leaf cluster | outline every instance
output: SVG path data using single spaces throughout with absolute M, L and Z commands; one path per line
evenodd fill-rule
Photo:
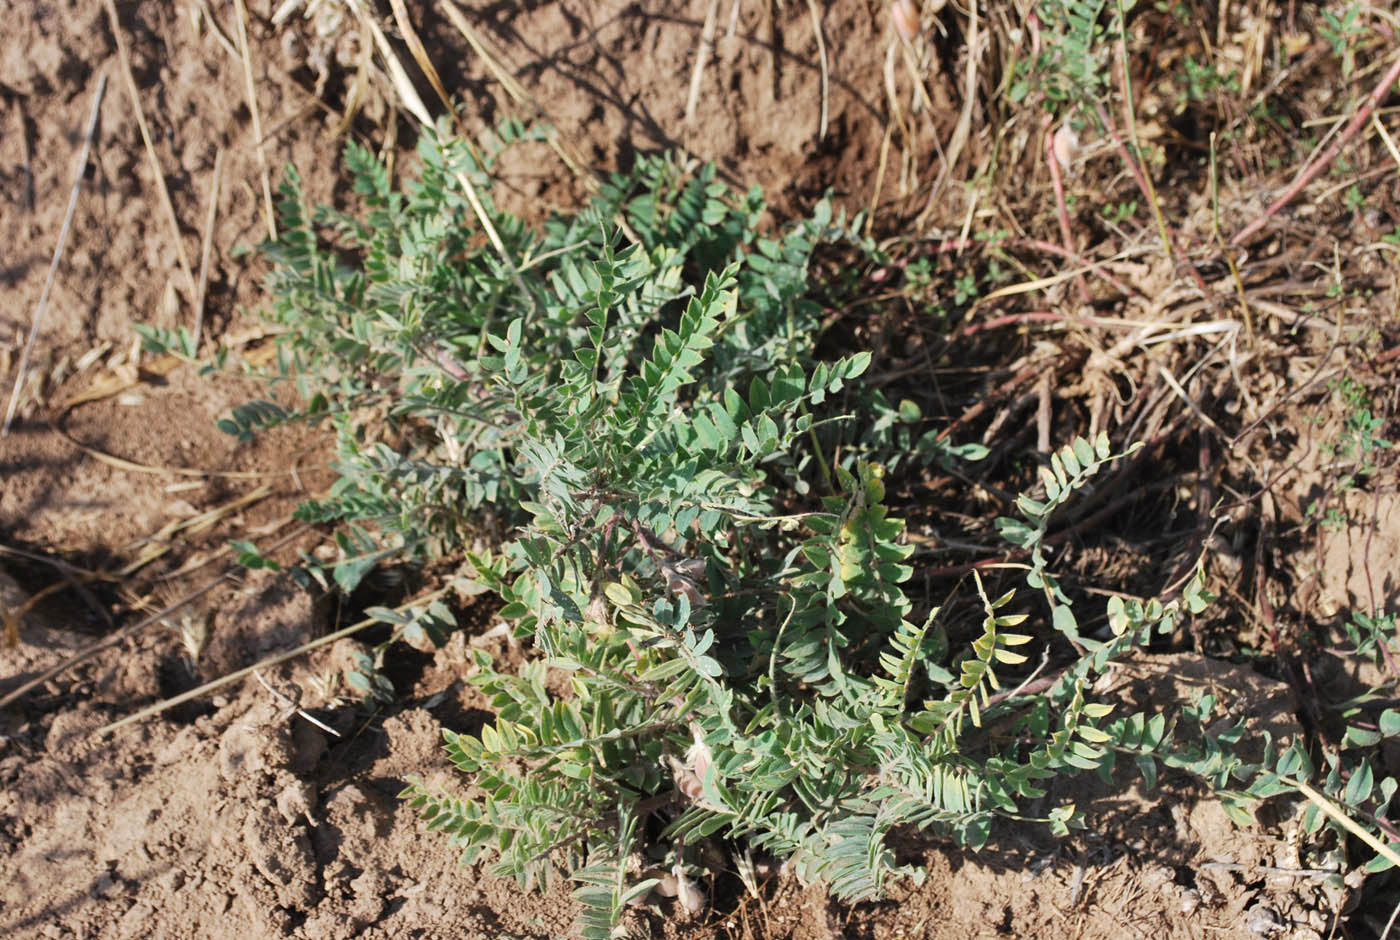
M 1083 632 L 1042 551 L 1051 515 L 1117 457 L 1106 438 L 1074 441 L 1054 454 L 1001 533 L 1033 559 L 1026 582 L 1044 597 L 1058 641 L 1054 682 L 1026 691 L 1053 651 L 1013 592 L 990 598 L 977 578 L 982 621 L 967 642 L 952 643 L 938 609 L 916 611 L 904 525 L 887 507 L 885 478 L 902 464 L 975 458 L 976 451 L 920 444 L 917 406 L 894 406 L 862 382 L 871 354 L 823 355 L 823 306 L 813 299 L 812 256 L 823 242 L 869 252 L 825 203 L 777 236 L 764 234 L 761 194 L 732 192 L 707 166 L 689 172 L 658 156 L 608 180 L 590 208 L 533 229 L 496 208 L 489 196 L 492 153 L 429 138 L 421 145 L 418 177 L 397 189 L 372 154 L 353 144 L 345 151 L 363 213 L 306 208 L 294 171 L 282 188 L 282 236 L 272 245 L 274 318 L 285 331 L 276 375 L 297 385 L 302 410 L 256 402 L 234 412 L 225 429 L 240 435 L 292 419 L 327 423 L 336 431 L 338 480 L 326 498 L 301 508 L 303 518 L 341 523 L 339 562 L 303 570 L 349 591 L 376 561 L 401 555 L 462 559 L 473 589 L 501 597 L 500 615 L 535 652 L 511 669 L 474 650 L 472 676 L 496 715 L 478 734 L 446 732 L 446 750 L 468 783 L 463 792 L 414 782 L 404 794 L 463 854 L 531 886 L 565 875 L 579 882 L 586 936 L 606 937 L 648 885 L 633 857 L 679 866 L 698 844 L 718 838 L 790 859 L 799 874 L 853 900 L 878 896 L 890 875 L 920 873 L 895 859 L 890 836 L 899 827 L 938 831 L 973 847 L 987 843 L 997 816 L 1021 818 L 1057 776 L 1091 770 L 1107 777 L 1125 754 L 1151 783 L 1161 762 L 1238 789 L 1238 806 L 1268 794 L 1270 781 L 1297 768 L 1245 764 L 1228 734 L 1206 734 L 1211 702 L 1171 726 L 1163 716 L 1120 715 L 1090 694 L 1095 675 L 1209 602 L 1198 578 L 1172 603 L 1109 601 L 1106 629 Z M 456 622 L 444 603 L 381 613 L 400 637 L 441 644 Z M 458 181 L 474 180 L 502 245 L 485 238 Z M 1076 806 L 1061 803 L 1042 817 L 1057 833 L 1083 824 Z M 383 694 L 370 661 L 361 668 L 361 692 Z M 471 548 L 481 531 L 495 535 L 491 550 Z

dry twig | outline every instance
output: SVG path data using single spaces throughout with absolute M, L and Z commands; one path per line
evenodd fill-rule
M 439 74 L 417 32 L 402 0 L 390 0 L 390 5 L 401 34 L 412 55 L 448 113 L 454 120 L 463 139 L 468 139 L 467 130 L 460 115 L 454 107 Z
M 207 214 L 202 241 L 201 258 L 195 304 L 195 322 L 193 334 L 193 346 L 197 352 L 204 316 L 209 262 L 211 255 L 213 230 L 217 214 L 220 192 L 224 151 L 220 147 L 216 152 Z
M 466 19 L 452 0 L 443 0 L 438 7 L 449 21 L 463 36 L 491 74 L 518 106 L 526 109 L 536 118 L 548 120 L 548 116 L 542 107 L 531 97 L 505 66 L 501 63 L 500 58 L 488 45 L 484 38 Z M 549 138 L 549 144 L 568 169 L 592 192 L 597 190 L 597 179 L 585 166 L 586 160 L 580 155 L 576 146 L 560 139 L 560 132 L 557 126 Z
M 1042 132 L 1045 139 L 1045 154 L 1050 172 L 1056 202 L 1057 218 L 1065 251 L 1069 254 L 1076 253 L 1073 237 L 1069 221 L 1060 162 L 1055 149 L 1055 136 L 1052 132 L 1053 120 L 1048 113 L 1042 121 Z M 1075 275 L 1075 278 L 1081 298 L 1086 304 L 1090 302 L 1091 297 L 1082 273 Z
M 192 700 L 261 670 L 287 661 L 305 653 L 345 638 L 381 622 L 378 618 L 370 617 L 349 626 L 285 652 L 271 656 L 255 664 L 226 675 L 187 692 L 165 700 L 105 726 L 97 731 L 97 735 L 101 737 L 111 733 L 126 725 L 140 721 L 183 703 Z M 448 588 L 441 588 L 414 600 L 412 604 L 420 605 L 438 598 L 447 592 Z M 399 609 L 406 609 L 410 604 L 403 604 Z
M 74 180 L 56 248 L 37 304 L 32 318 L 30 332 L 17 365 L 15 381 L 8 405 L 0 437 L 7 436 L 17 407 L 28 360 L 46 309 L 47 303 L 68 236 L 89 157 L 100 113 L 100 105 L 106 90 L 107 78 L 104 72 L 99 78 Z
M 195 291 L 195 281 L 188 258 L 180 228 L 165 181 L 164 174 L 154 147 L 130 63 L 125 37 L 120 25 L 113 0 L 103 0 L 117 48 L 119 61 L 154 178 L 160 202 L 172 234 L 178 262 L 192 299 Z
M 713 52 L 719 4 L 719 0 L 710 0 L 707 9 L 691 74 L 684 119 L 688 123 L 693 120 L 698 99 L 704 70 Z
M 819 140 L 824 140 L 827 134 L 829 103 L 829 69 L 827 52 L 821 22 L 821 14 L 816 0 L 808 0 L 807 4 L 818 47 L 820 70 L 820 103 Z
M 263 193 L 265 217 L 269 238 L 273 240 L 277 238 L 275 214 L 272 196 L 269 173 L 252 66 L 247 37 L 247 13 L 244 0 L 234 0 L 237 16 L 236 28 L 238 47 L 244 70 L 245 88 L 250 113 Z
M 1368 119 L 1380 101 L 1400 77 L 1400 58 L 1397 58 L 1363 103 L 1345 129 L 1325 152 L 1302 171 L 1294 182 L 1262 213 L 1232 237 L 1229 244 L 1233 246 L 1239 245 L 1256 233 L 1276 214 L 1289 203 L 1328 166 L 1333 162 Z
M 184 595 L 159 611 L 115 632 L 92 644 L 11 691 L 0 698 L 0 710 L 18 700 L 30 691 L 57 677 L 73 667 L 92 658 L 102 651 L 117 645 L 128 637 L 154 624 L 159 623 L 243 570 L 242 566 L 232 564 L 219 577 Z M 310 524 L 303 524 L 292 532 L 263 549 L 263 553 L 269 553 L 294 540 L 312 528 Z

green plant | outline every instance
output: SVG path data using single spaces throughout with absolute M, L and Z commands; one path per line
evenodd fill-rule
M 1397 645 L 1400 641 L 1400 618 L 1395 614 L 1380 614 L 1373 616 L 1356 611 L 1344 626 L 1345 633 L 1353 646 L 1354 655 L 1369 659 L 1378 670 L 1384 671 L 1390 669 L 1393 673 L 1395 658 L 1400 651 Z
M 1136 200 L 1129 200 L 1117 203 L 1107 202 L 1100 208 L 1100 212 L 1103 217 L 1113 223 L 1121 225 L 1136 216 L 1138 205 Z
M 1188 55 L 1182 61 L 1181 70 L 1176 76 L 1176 83 L 1182 87 L 1178 95 L 1180 104 L 1205 101 L 1221 90 L 1238 93 L 1239 89 L 1238 79 L 1233 73 L 1223 74 L 1212 64 L 1199 62 L 1193 57 Z
M 1010 591 L 991 597 L 977 575 L 977 622 L 939 612 L 912 590 L 903 523 L 886 506 L 886 477 L 915 464 L 976 459 L 983 451 L 941 443 L 911 400 L 893 404 L 860 382 L 871 354 L 821 355 L 824 308 L 812 299 L 811 256 L 824 241 L 868 252 L 825 204 L 777 238 L 759 233 L 762 200 L 655 157 L 610 180 L 590 208 L 534 231 L 490 202 L 490 153 L 428 140 L 420 147 L 421 175 L 399 191 L 368 152 L 352 144 L 345 153 L 366 215 L 307 209 L 289 172 L 271 282 L 284 335 L 276 377 L 295 383 L 304 407 L 255 402 L 237 409 L 221 426 L 240 437 L 288 420 L 327 422 L 336 431 L 338 480 L 327 497 L 299 509 L 301 518 L 339 523 L 337 561 L 302 558 L 301 575 L 350 590 L 383 558 L 451 558 L 461 562 L 455 585 L 500 596 L 500 615 L 535 652 L 511 671 L 473 650 L 473 681 L 488 695 L 496 717 L 475 735 L 445 732 L 450 757 L 467 775 L 463 792 L 413 782 L 404 795 L 463 851 L 530 886 L 566 875 L 579 883 L 585 937 L 606 937 L 650 884 L 632 868 L 635 853 L 679 871 L 707 838 L 718 834 L 792 861 L 796 871 L 847 898 L 876 897 L 891 875 L 917 876 L 889 847 L 895 828 L 934 829 L 975 847 L 986 843 L 999 816 L 1020 819 L 1056 776 L 1092 770 L 1108 778 L 1122 755 L 1152 782 L 1161 763 L 1195 772 L 1229 794 L 1240 812 L 1263 793 L 1259 766 L 1240 759 L 1204 701 L 1177 718 L 1115 713 L 1089 694 L 1096 674 L 1210 602 L 1198 574 L 1172 603 L 1113 600 L 1086 629 L 1042 551 L 1053 513 L 1118 457 L 1105 436 L 1060 448 L 999 531 L 1032 559 L 1026 579 L 1049 615 L 1034 619 Z M 455 625 L 449 606 L 436 602 L 398 611 L 370 609 L 400 637 L 441 644 Z M 362 658 L 347 681 L 362 694 L 381 697 L 384 644 Z M 475 184 L 501 244 L 482 238 L 460 179 Z M 1056 832 L 1083 824 L 1077 806 L 1062 802 L 1039 818 Z M 1053 682 L 1031 694 L 1026 685 L 1054 656 Z M 496 532 L 495 546 L 469 550 L 481 531 Z
M 1350 463 L 1352 470 L 1344 485 L 1351 485 L 1356 477 L 1372 475 L 1377 469 L 1378 451 L 1391 449 L 1393 442 L 1379 435 L 1385 426 L 1385 418 L 1376 412 L 1369 392 L 1365 386 L 1349 376 L 1333 381 L 1333 390 L 1341 400 L 1344 409 L 1343 426 L 1333 440 L 1323 444 L 1322 449 L 1330 458 Z
M 1363 7 L 1359 4 L 1350 4 L 1340 16 L 1329 10 L 1325 9 L 1321 11 L 1323 22 L 1318 28 L 1320 35 L 1327 41 L 1336 57 L 1342 61 L 1343 78 L 1349 78 L 1354 70 L 1356 46 L 1368 33 L 1367 27 L 1359 22 L 1359 17 Z
M 1043 0 L 1036 6 L 1041 22 L 1042 52 L 1036 57 L 1023 60 L 1018 64 L 1016 79 L 1009 90 L 1012 101 L 1026 100 L 1035 90 L 1044 95 L 1046 106 L 1055 109 L 1094 100 L 1101 96 L 1107 84 L 1107 47 L 1102 37 L 1116 33 L 1099 21 L 1107 8 L 1115 18 L 1118 10 L 1106 0 Z M 1126 3 L 1125 8 L 1130 9 L 1134 3 Z

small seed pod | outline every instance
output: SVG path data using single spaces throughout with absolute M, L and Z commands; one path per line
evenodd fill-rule
M 671 566 L 673 570 L 683 576 L 694 580 L 698 580 L 706 575 L 707 565 L 705 559 L 695 558 L 683 558 L 674 561 Z
M 658 877 L 658 882 L 654 890 L 658 895 L 668 898 L 676 897 L 678 893 L 678 885 L 675 877 L 672 873 L 653 870 L 647 873 L 649 877 Z
M 669 758 L 673 777 L 677 788 L 683 795 L 693 803 L 699 802 L 703 793 L 703 780 L 687 767 L 673 757 Z
M 701 730 L 695 726 L 692 730 L 694 742 L 686 753 L 686 766 L 694 775 L 703 780 L 713 762 L 713 756 L 711 750 L 705 742 Z
M 681 864 L 677 863 L 672 869 L 672 873 L 676 880 L 677 894 L 677 899 L 684 912 L 693 917 L 703 911 L 706 905 L 706 899 L 698 884 L 686 875 Z
M 693 610 L 708 606 L 708 600 L 693 580 L 678 573 L 672 572 L 667 579 L 667 587 L 672 596 L 678 597 L 682 594 L 686 596 Z
M 1052 147 L 1056 160 L 1064 170 L 1068 171 L 1081 154 L 1080 142 L 1077 134 L 1067 122 L 1061 126 L 1054 135 Z
M 605 627 L 608 625 L 608 609 L 605 599 L 600 593 L 591 598 L 589 603 L 584 610 L 584 616 L 585 622 Z
M 920 11 L 914 0 L 893 0 L 890 7 L 890 16 L 897 32 L 906 42 L 914 43 L 921 33 Z
M 683 769 L 676 777 L 677 787 L 693 802 L 699 802 L 703 795 L 703 781 L 694 774 Z

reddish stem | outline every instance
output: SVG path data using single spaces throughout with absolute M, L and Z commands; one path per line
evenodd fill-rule
M 1396 59 L 1381 81 L 1364 101 L 1356 114 L 1335 142 L 1317 159 L 1303 170 L 1296 180 L 1260 215 L 1231 238 L 1229 244 L 1233 246 L 1241 244 L 1261 229 L 1267 221 L 1289 203 L 1329 165 L 1333 162 L 1360 129 L 1392 85 L 1400 78 L 1400 58 Z
M 1056 200 L 1057 216 L 1066 255 L 1075 254 L 1073 237 L 1071 232 L 1065 197 L 1060 164 L 1054 148 L 1054 135 L 1052 131 L 1052 117 L 1047 113 L 1042 124 L 1042 130 L 1045 142 L 1045 153 L 1051 176 Z M 1082 300 L 1087 304 L 1092 300 L 1082 274 L 1075 276 Z
M 969 336 L 980 332 L 1014 324 L 1034 322 L 1056 322 L 1070 319 L 1068 315 L 1060 313 L 1042 311 L 1006 315 L 966 325 L 949 337 L 949 341 Z

